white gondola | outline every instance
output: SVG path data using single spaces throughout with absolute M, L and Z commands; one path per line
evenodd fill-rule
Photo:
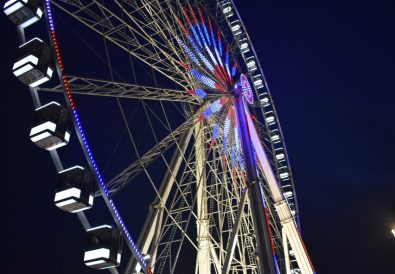
M 27 27 L 38 21 L 42 16 L 43 12 L 40 0 L 10 0 L 5 3 L 3 9 L 8 18 L 15 24 L 23 28 Z
M 280 147 L 281 148 L 276 148 L 275 151 L 275 158 L 276 158 L 278 162 L 282 162 L 285 161 L 285 155 L 284 148 Z
M 262 92 L 264 93 L 260 93 L 258 97 L 260 102 L 261 106 L 266 107 L 270 105 L 270 100 L 269 96 L 267 92 Z
M 222 9 L 222 11 L 225 16 L 225 17 L 229 17 L 233 16 L 233 12 L 232 3 L 231 5 L 230 1 L 224 1 L 221 3 Z
M 256 89 L 260 89 L 264 87 L 264 84 L 263 79 L 261 74 L 257 74 L 257 75 L 252 76 L 253 82 L 253 84 Z
M 230 23 L 231 27 L 231 30 L 233 34 L 235 37 L 241 34 L 242 32 L 240 22 L 239 20 L 236 20 Z
M 33 124 L 30 133 L 30 138 L 33 143 L 42 148 L 48 150 L 53 150 L 68 144 L 70 139 L 70 117 L 69 112 L 66 107 L 63 106 L 56 102 L 51 102 L 47 104 L 36 109 L 33 120 Z
M 46 82 L 51 79 L 53 73 L 53 69 L 51 65 L 52 62 L 51 51 L 50 47 L 39 38 L 33 38 L 33 39 L 23 44 L 19 47 L 18 54 L 18 58 L 13 66 L 13 73 L 21 82 L 30 86 L 35 87 L 40 85 Z
M 122 248 L 122 238 L 121 234 L 119 230 L 108 225 L 104 225 L 93 228 L 87 230 L 86 247 L 85 245 L 84 261 L 85 265 L 95 269 L 102 269 L 116 267 L 120 265 Z
M 249 42 L 248 44 L 248 40 L 247 38 L 243 38 L 239 40 L 239 45 L 240 45 L 239 47 L 242 54 L 244 54 L 250 51 Z
M 279 143 L 281 140 L 280 134 L 278 129 L 272 129 L 274 130 L 270 131 L 270 140 L 274 143 Z
M 68 212 L 74 213 L 88 209 L 90 209 L 93 205 L 94 198 L 93 197 L 94 178 L 91 172 L 87 170 L 80 166 L 75 166 L 59 172 L 58 179 L 54 201 L 56 206 L 65 211 Z
M 274 113 L 273 111 L 269 111 L 265 113 L 265 119 L 268 125 L 272 125 L 276 123 L 275 116 L 274 117 Z
M 252 56 L 247 58 L 246 57 L 246 62 L 247 68 L 249 72 L 253 72 L 257 70 L 257 64 L 254 56 Z
M 283 181 L 289 180 L 290 178 L 290 176 L 287 165 L 282 167 L 278 168 L 279 174 L 280 179 Z

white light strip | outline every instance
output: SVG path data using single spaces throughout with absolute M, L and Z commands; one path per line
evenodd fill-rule
M 53 71 L 51 67 L 48 67 L 47 71 L 47 75 L 49 76 L 50 79 L 52 77 Z
M 94 201 L 94 197 L 91 195 L 89 195 L 89 201 L 88 202 L 90 206 L 92 206 Z
M 31 129 L 30 136 L 32 136 L 40 132 L 47 130 L 54 132 L 55 132 L 56 128 L 56 124 L 50 121 L 48 121 L 44 123 L 34 127 Z
M 87 262 L 86 261 L 85 265 L 90 266 L 99 264 L 106 263 L 106 261 L 102 260 L 95 260 L 97 261 Z
M 18 77 L 23 74 L 33 69 L 33 66 L 29 64 L 26 65 L 14 71 L 13 70 L 13 74 L 17 77 Z
M 61 173 L 67 172 L 71 170 L 76 169 L 84 170 L 84 168 L 80 166 L 76 165 L 76 166 L 71 167 L 63 170 L 58 173 L 59 174 L 63 174 Z
M 289 173 L 287 172 L 283 172 L 285 173 L 280 173 L 280 178 L 283 179 L 288 178 L 289 177 Z
M 34 141 L 34 143 L 50 136 L 52 135 L 48 132 L 44 132 L 40 134 L 30 138 L 33 143 Z
M 39 19 L 41 19 L 36 16 L 33 17 L 21 24 L 20 23 L 20 27 L 25 28 L 31 25 L 39 20 Z
M 54 146 L 47 148 L 48 151 L 51 151 L 57 149 L 66 145 L 68 144 L 65 142 L 61 142 L 63 143 L 60 143 Z
M 19 2 L 18 2 L 13 5 L 5 9 L 4 12 L 7 16 L 13 13 L 19 9 L 23 7 L 23 4 Z M 8 1 L 6 4 L 7 6 Z
M 18 0 L 10 0 L 6 2 L 4 6 L 4 10 L 6 8 L 17 1 Z
M 41 18 L 43 14 L 43 11 L 39 8 L 37 8 L 36 14 L 37 14 L 39 18 Z
M 72 199 L 69 199 L 65 201 L 60 202 L 55 204 L 56 206 L 61 207 L 74 203 L 78 202 L 76 200 L 71 198 Z
M 37 65 L 39 59 L 35 56 L 31 54 L 14 63 L 13 67 L 12 69 L 14 70 L 19 67 L 29 62 L 35 65 Z
M 37 40 L 42 43 L 43 43 L 43 40 L 39 39 L 41 38 L 36 37 L 26 42 L 19 46 L 19 48 L 20 48 L 31 42 L 35 40 Z
M 29 85 L 31 87 L 36 87 L 42 84 L 43 83 L 48 82 L 46 81 L 50 80 L 50 78 L 46 76 L 47 77 L 44 77 L 39 80 L 38 80 L 35 82 Z
M 39 107 L 35 109 L 36 111 L 46 107 L 50 105 L 54 104 L 58 106 L 60 106 L 60 104 L 54 101 L 51 102 L 46 104 Z
M 73 211 L 71 211 L 71 213 L 75 213 L 86 210 L 91 208 L 91 206 L 86 206 L 88 207 L 84 207 Z
M 55 202 L 68 198 L 74 197 L 78 199 L 81 197 L 81 190 L 77 188 L 73 187 L 72 188 L 57 192 L 55 195 Z
M 70 134 L 67 130 L 65 133 L 65 137 L 64 138 L 66 142 L 69 142 L 70 138 Z
M 110 255 L 110 250 L 106 248 L 99 248 L 101 249 L 89 250 L 91 251 L 86 251 L 84 255 L 84 261 L 88 261 L 90 260 L 102 258 L 106 258 L 109 259 Z
M 100 270 L 112 268 L 116 268 L 115 267 L 114 265 L 109 265 L 111 266 L 105 266 L 107 267 L 100 268 Z
M 85 230 L 88 231 L 86 232 L 91 231 L 103 228 L 113 228 L 109 225 L 102 225 L 97 227 L 96 227 L 88 229 L 89 230 Z

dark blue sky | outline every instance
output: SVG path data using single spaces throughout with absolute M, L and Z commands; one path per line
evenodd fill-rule
M 395 201 L 395 114 L 394 110 L 395 74 L 395 4 L 391 1 L 308 1 L 236 1 L 240 12 L 261 62 L 275 102 L 285 137 L 297 187 L 304 239 L 318 273 L 392 273 L 394 268 L 395 240 L 390 233 L 390 226 L 395 224 L 395 213 L 390 211 L 391 203 Z M 17 42 L 15 28 L 4 16 L 0 16 L 1 31 L 3 36 L 1 72 L 3 98 L 1 107 L 4 119 L 3 132 L 3 187 L 0 213 L 2 217 L 4 273 L 91 273 L 82 263 L 84 234 L 78 220 L 53 207 L 53 190 L 56 174 L 48 154 L 32 145 L 28 138 L 33 107 L 28 90 L 14 78 L 10 70 L 16 54 Z

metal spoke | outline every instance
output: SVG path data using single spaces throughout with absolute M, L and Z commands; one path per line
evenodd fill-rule
M 174 46 L 169 47 L 169 44 L 175 44 L 174 36 L 167 37 L 167 43 L 165 44 L 154 38 L 157 34 L 155 29 L 152 29 L 152 22 L 143 22 L 144 19 L 133 11 L 128 12 L 128 21 L 122 14 L 122 9 L 116 9 L 105 6 L 106 2 L 92 1 L 81 1 L 61 0 L 54 3 L 57 7 L 82 23 L 119 47 L 165 76 L 185 89 L 191 86 L 191 82 L 190 77 L 181 70 L 177 62 L 181 59 L 177 55 L 177 51 L 174 51 Z
M 68 76 L 71 90 L 72 90 L 74 94 L 98 96 L 105 96 L 132 99 L 151 100 L 155 100 L 177 102 L 181 102 L 193 104 L 200 104 L 196 97 L 192 96 L 185 91 L 172 89 L 159 88 L 125 83 L 103 80 L 94 79 L 85 77 L 73 76 Z M 58 85 L 53 87 L 40 87 L 38 91 L 55 92 L 63 93 L 63 89 L 61 85 Z
M 120 191 L 124 187 L 129 183 L 141 172 L 146 168 L 154 161 L 159 157 L 177 141 L 183 134 L 192 129 L 192 126 L 196 118 L 195 115 L 191 117 L 163 139 L 155 146 L 126 168 L 111 180 L 109 181 L 108 186 L 109 191 L 113 193 L 113 195 Z M 100 193 L 96 193 L 97 195 Z

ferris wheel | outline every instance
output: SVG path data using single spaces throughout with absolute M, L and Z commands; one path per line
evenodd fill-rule
M 88 267 L 109 270 L 113 273 L 158 273 L 315 273 L 301 236 L 297 202 L 292 174 L 278 117 L 259 60 L 233 1 L 129 0 L 99 1 L 93 0 L 10 0 L 5 3 L 4 12 L 17 26 L 20 42 L 18 55 L 13 66 L 13 74 L 29 87 L 36 110 L 29 138 L 38 146 L 49 151 L 59 174 L 55 190 L 54 204 L 61 209 L 77 215 L 86 231 L 87 239 L 82 260 Z M 43 21 L 50 38 L 37 37 L 30 25 Z M 69 154 L 66 150 L 77 142 L 82 150 L 81 158 Z M 105 222 L 97 220 L 95 211 L 104 214 L 111 213 Z M 64 95 L 63 103 L 59 93 Z

